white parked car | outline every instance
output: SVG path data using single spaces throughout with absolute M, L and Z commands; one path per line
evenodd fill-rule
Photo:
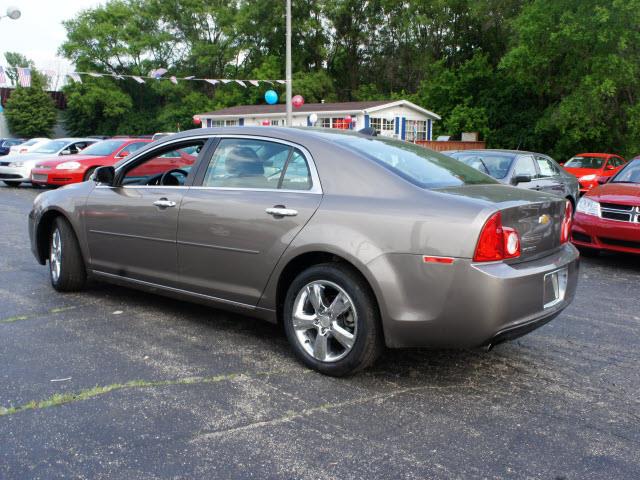
M 9 155 L 22 154 L 30 152 L 35 150 L 51 139 L 47 138 L 39 137 L 30 139 L 23 143 L 10 147 Z
M 0 178 L 7 186 L 16 187 L 22 183 L 31 181 L 31 171 L 39 160 L 40 161 L 44 158 L 49 158 L 61 155 L 71 155 L 76 153 L 99 140 L 88 138 L 63 138 L 61 139 L 49 140 L 37 148 L 30 152 L 22 154 L 8 155 L 4 157 L 0 157 Z

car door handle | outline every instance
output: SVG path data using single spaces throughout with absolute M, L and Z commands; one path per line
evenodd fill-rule
M 152 203 L 154 205 L 161 208 L 175 207 L 176 206 L 176 202 L 171 201 L 166 198 L 162 198 Z
M 266 213 L 271 215 L 275 217 L 282 216 L 296 216 L 298 213 L 298 211 L 293 209 L 288 209 L 284 207 L 278 206 L 274 206 L 276 207 L 267 208 L 265 211 Z

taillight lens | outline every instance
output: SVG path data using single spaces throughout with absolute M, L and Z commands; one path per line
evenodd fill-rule
M 502 224 L 501 212 L 497 212 L 487 220 L 481 232 L 476 249 L 473 260 L 477 262 L 497 261 L 505 259 L 518 257 L 521 253 L 521 247 L 519 235 L 515 229 L 508 227 L 504 227 Z
M 569 240 L 571 229 L 572 223 L 573 207 L 570 201 L 566 201 L 565 212 L 561 227 L 560 240 L 561 244 L 567 243 Z

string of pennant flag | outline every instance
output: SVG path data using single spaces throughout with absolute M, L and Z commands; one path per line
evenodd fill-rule
M 112 73 L 90 72 L 72 72 L 60 75 L 51 70 L 46 70 L 42 72 L 47 76 L 51 78 L 58 76 L 67 77 L 77 83 L 82 83 L 82 76 L 88 76 L 96 78 L 107 77 L 111 77 L 119 80 L 123 80 L 129 78 L 141 84 L 146 83 L 147 80 L 167 80 L 176 85 L 180 81 L 201 81 L 214 85 L 234 83 L 239 85 L 245 88 L 249 85 L 257 87 L 264 83 L 268 84 L 272 86 L 276 84 L 286 84 L 286 80 L 277 79 L 273 80 L 267 79 L 228 79 L 198 78 L 194 76 L 177 77 L 175 76 L 165 76 L 167 69 L 160 68 L 152 70 L 148 75 L 129 75 Z M 31 69 L 24 67 L 4 67 L 0 66 L 0 85 L 7 84 L 7 77 L 5 72 L 10 69 L 15 69 L 17 74 L 17 83 L 21 86 L 26 88 L 31 86 Z

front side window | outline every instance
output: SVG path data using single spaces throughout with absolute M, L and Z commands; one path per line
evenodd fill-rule
M 311 178 L 308 166 L 303 154 L 291 146 L 269 141 L 248 139 L 222 139 L 218 145 L 205 174 L 203 186 L 207 187 L 230 188 L 307 190 L 311 188 Z
M 185 181 L 197 159 L 198 154 L 204 146 L 205 140 L 199 139 L 182 144 L 178 147 L 167 147 L 157 150 L 128 166 L 122 178 L 122 185 L 148 185 L 179 186 L 184 185 Z
M 514 154 L 491 152 L 470 152 L 468 153 L 462 152 L 451 155 L 452 157 L 484 173 L 488 174 L 494 178 L 501 179 L 505 178 L 515 158 Z
M 514 175 L 530 175 L 534 179 L 537 175 L 537 171 L 535 166 L 533 157 L 529 155 L 519 157 L 515 166 L 514 171 Z

